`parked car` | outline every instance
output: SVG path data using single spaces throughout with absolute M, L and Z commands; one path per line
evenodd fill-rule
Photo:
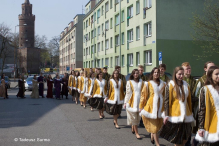
M 34 76 L 29 76 L 25 81 L 25 90 L 30 90 L 28 91 L 32 90 L 32 81 Z M 38 79 L 38 76 L 37 77 Z
M 172 75 L 169 73 L 165 72 L 165 74 L 169 77 L 167 78 L 172 79 Z M 147 72 L 143 73 L 145 76 L 149 77 L 150 73 L 151 72 Z M 126 81 L 128 81 L 131 74 L 131 73 L 126 76 Z
M 8 89 L 10 88 L 11 82 L 8 76 L 5 76 L 4 81 L 5 79 L 5 83 Z M 0 77 L 0 84 L 1 82 L 1 75 Z

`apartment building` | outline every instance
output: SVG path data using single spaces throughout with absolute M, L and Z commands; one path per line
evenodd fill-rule
M 203 11 L 204 3 L 197 0 L 190 1 L 190 0 L 181 1 L 171 0 L 166 1 L 162 0 L 120 0 L 108 0 L 90 0 L 86 6 L 86 13 L 83 22 L 83 67 L 101 67 L 108 66 L 108 71 L 112 73 L 116 65 L 121 65 L 121 72 L 126 75 L 136 68 L 140 65 L 144 65 L 145 71 L 149 72 L 160 63 L 165 63 L 167 66 L 167 71 L 171 73 L 175 67 L 181 65 L 181 63 L 187 61 L 192 65 L 194 75 L 201 75 L 203 72 L 203 66 L 204 62 L 211 60 L 215 62 L 218 62 L 216 55 L 208 58 L 205 60 L 199 60 L 194 56 L 199 54 L 200 47 L 195 44 L 192 39 L 191 34 L 193 31 L 191 24 L 192 24 L 192 16 L 194 12 L 201 14 Z
M 83 20 L 84 14 L 79 14 L 74 17 L 73 21 L 71 21 L 61 34 L 60 37 L 61 37 L 60 42 L 60 47 L 59 49 L 60 53 L 59 59 L 60 65 L 59 71 L 60 69 L 60 74 L 68 73 L 72 70 L 76 68 L 82 68 L 83 66 Z

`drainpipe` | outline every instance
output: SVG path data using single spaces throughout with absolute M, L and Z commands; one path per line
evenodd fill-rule
M 120 63 L 120 67 L 122 67 L 122 63 L 121 54 L 121 42 L 122 44 L 121 40 L 121 36 L 122 38 L 121 33 L 121 0 L 120 1 L 120 7 L 119 5 L 120 9 L 119 13 L 120 19 L 119 17 L 120 20 L 119 33 L 120 46 L 119 59 L 119 63 L 120 61 L 119 65 Z

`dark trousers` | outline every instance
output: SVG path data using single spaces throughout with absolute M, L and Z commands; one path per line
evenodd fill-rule
M 191 146 L 191 135 L 185 145 L 186 146 Z

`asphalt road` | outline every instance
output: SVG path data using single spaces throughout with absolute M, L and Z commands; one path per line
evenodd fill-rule
M 150 142 L 149 133 L 146 132 L 145 128 L 139 128 L 139 132 L 143 139 L 138 141 L 135 136 L 131 132 L 131 128 L 126 123 L 126 112 L 122 110 L 122 118 L 117 119 L 121 129 L 115 129 L 113 123 L 113 117 L 105 113 L 106 119 L 100 120 L 98 115 L 98 111 L 91 112 L 89 108 L 84 109 L 79 105 L 77 105 L 70 100 L 72 99 L 68 99 L 59 100 L 43 98 L 37 99 L 31 99 L 29 95 L 32 92 L 28 91 L 25 93 L 26 99 L 21 99 L 16 97 L 18 89 L 9 89 L 9 99 L 5 100 L 0 97 L 0 146 L 33 146 L 37 145 L 44 146 L 153 146 Z M 173 145 L 163 139 L 159 139 L 162 146 L 171 146 Z

